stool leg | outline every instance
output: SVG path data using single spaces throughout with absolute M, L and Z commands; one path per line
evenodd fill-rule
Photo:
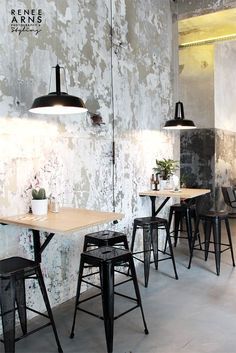
M 181 220 L 182 216 L 181 218 L 181 213 L 177 212 L 175 212 L 174 221 L 174 244 L 175 248 L 177 246 L 178 236 L 179 228 Z
M 211 221 L 207 221 L 206 219 L 204 226 L 204 231 L 205 243 L 205 247 L 204 251 L 205 255 L 205 261 L 207 261 L 209 252 L 210 239 L 211 233 L 212 224 Z
M 173 209 L 170 209 L 169 218 L 168 222 L 169 228 L 170 230 L 171 228 L 172 219 L 173 213 Z M 163 252 L 166 253 L 167 243 L 167 238 L 166 236 L 165 244 Z
M 15 278 L 9 279 L 0 279 L 0 289 L 1 293 L 0 297 L 0 301 L 2 320 L 2 324 L 4 344 L 5 353 L 15 353 Z
M 47 293 L 40 266 L 39 265 L 36 269 L 36 274 L 39 284 L 44 301 L 48 314 L 53 330 L 59 353 L 62 353 L 63 351 L 61 347 L 57 332 L 56 327 L 53 316 Z
M 147 334 L 149 333 L 146 322 L 143 310 L 140 293 L 139 289 L 138 284 L 135 267 L 134 264 L 132 256 L 130 256 L 129 265 L 129 266 L 131 270 L 131 274 L 133 282 L 136 295 L 137 301 L 137 303 L 140 308 L 143 321 L 144 327 L 145 331 L 144 329 L 145 334 Z
M 25 280 L 23 279 L 17 279 L 16 282 L 16 291 L 15 293 L 17 306 L 20 322 L 23 334 L 26 334 L 27 332 L 27 324 L 26 307 L 26 303 L 25 284 Z
M 131 245 L 130 250 L 132 254 L 133 252 L 135 239 L 136 235 L 137 227 L 136 223 L 134 221 L 133 228 L 132 237 L 131 241 Z M 129 274 L 129 268 L 127 274 L 128 276 Z
M 215 220 L 215 222 L 213 224 L 213 228 L 214 246 L 215 254 L 216 272 L 219 277 L 220 272 L 220 268 L 221 252 L 221 223 L 217 217 Z
M 111 262 L 107 261 L 101 264 L 100 272 L 101 276 L 101 288 L 103 308 L 103 312 L 105 332 L 106 337 L 107 351 L 109 353 L 113 353 L 113 343 L 114 321 L 114 268 Z
M 154 230 L 152 227 L 151 234 L 151 238 L 153 251 L 153 255 L 155 267 L 156 270 L 158 270 L 158 228 L 154 228 Z
M 186 227 L 188 240 L 189 250 L 191 250 L 192 234 L 192 226 L 191 219 L 190 210 L 187 206 L 186 211 L 185 217 L 186 221 Z
M 194 223 L 194 232 L 196 228 L 197 216 L 196 218 L 196 213 L 194 210 L 194 214 L 193 212 L 192 216 Z M 200 232 L 198 232 L 197 237 L 198 237 L 199 247 L 202 251 L 202 246 L 201 241 Z
M 75 305 L 74 309 L 73 322 L 71 331 L 70 338 L 72 338 L 74 337 L 74 333 L 76 317 L 78 304 L 79 303 L 80 293 L 82 279 L 84 266 L 84 260 L 82 256 L 81 255 L 80 263 L 79 274 L 78 278 L 76 294 Z
M 124 242 L 124 248 L 127 250 L 129 250 L 129 247 L 127 237 L 125 237 Z
M 165 245 L 163 250 L 164 254 L 166 253 L 167 245 L 167 236 L 165 240 Z
M 201 218 L 197 217 L 196 225 L 193 238 L 192 241 L 191 247 L 190 256 L 188 267 L 189 270 L 191 268 L 191 264 L 193 255 L 193 253 L 195 242 L 198 236 L 199 232 L 199 227 L 200 219 Z
M 227 233 L 230 246 L 232 261 L 234 268 L 235 266 L 234 255 L 233 250 L 232 241 L 230 228 L 229 223 L 228 217 L 226 220 L 225 218 L 225 222 Z
M 137 226 L 134 222 L 132 235 L 131 246 L 131 252 L 133 252 L 134 244 L 136 235 L 137 227 Z
M 171 242 L 170 234 L 168 224 L 165 224 L 165 228 L 167 237 L 167 242 L 168 240 L 170 254 L 172 261 L 173 266 L 176 280 L 178 280 L 178 277 L 176 267 L 174 256 L 173 250 Z
M 194 232 L 196 228 L 197 219 L 196 212 L 194 211 L 192 211 L 192 215 L 190 212 L 190 217 L 193 218 L 194 228 Z M 203 250 L 202 249 L 202 245 L 201 241 L 200 232 L 198 232 L 197 238 L 198 236 L 199 249 Z M 192 233 L 193 235 L 193 232 Z
M 129 250 L 129 247 L 127 237 L 125 237 L 124 242 L 124 248 L 127 250 Z M 128 267 L 127 276 L 129 276 L 129 265 Z M 125 264 L 123 265 L 127 267 L 127 264 Z
M 88 242 L 86 238 L 86 237 L 85 235 L 83 247 L 83 251 L 84 253 L 87 249 Z
M 148 285 L 150 268 L 150 264 L 151 248 L 151 227 L 149 226 L 144 226 L 143 229 L 143 239 L 144 257 L 144 275 L 145 287 L 149 286 Z

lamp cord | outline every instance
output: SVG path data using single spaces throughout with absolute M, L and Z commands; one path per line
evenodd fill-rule
M 56 9 L 56 32 L 58 35 L 58 13 L 57 6 Z M 57 62 L 57 65 L 59 65 L 58 58 L 58 40 L 56 43 L 56 56 L 57 60 L 56 58 Z M 56 6 L 56 2 L 55 5 Z
M 48 92 L 52 91 L 51 90 L 51 86 L 52 72 L 55 67 L 51 67 L 50 76 L 49 84 L 49 88 Z M 58 56 L 58 43 L 56 40 L 56 61 L 57 65 L 59 65 Z M 56 35 L 58 32 L 58 15 L 57 6 L 56 9 Z M 56 7 L 56 2 L 55 5 Z M 67 90 L 67 87 L 66 88 Z
M 49 89 L 48 92 L 50 92 L 51 84 L 52 72 L 53 68 L 51 68 L 50 75 L 49 85 Z
M 68 93 L 68 89 L 66 77 L 66 72 L 64 67 L 60 67 L 63 69 L 64 74 L 64 78 L 66 90 L 66 93 Z
M 179 49 L 177 45 L 177 48 L 175 50 L 175 65 L 177 72 L 176 71 L 177 77 L 177 99 L 175 100 L 176 102 L 180 100 L 179 98 L 180 96 L 179 78 Z M 176 2 L 176 13 L 177 29 L 177 34 L 178 32 L 178 21 L 179 5 L 177 0 Z
M 112 4 L 112 0 L 110 0 L 110 29 L 111 49 L 111 97 L 112 117 L 112 200 L 113 212 L 115 212 L 115 127 L 114 114 L 115 116 L 114 109 L 114 85 L 113 66 L 113 17 Z

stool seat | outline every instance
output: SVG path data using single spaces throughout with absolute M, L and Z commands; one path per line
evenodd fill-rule
M 23 270 L 24 274 L 25 275 L 29 275 L 34 272 L 36 267 L 37 269 L 38 265 L 38 264 L 33 261 L 24 258 L 18 257 L 10 257 L 12 258 L 7 258 L 0 261 L 0 277 L 8 277 L 12 275 L 16 275 L 19 272 L 21 275 Z
M 218 218 L 223 219 L 228 218 L 228 212 L 227 212 L 223 210 L 219 211 L 209 211 L 206 213 L 202 215 L 200 213 L 200 219 L 201 217 L 204 218 Z
M 134 219 L 131 246 L 131 251 L 135 259 L 144 263 L 144 284 L 146 288 L 148 285 L 150 268 L 150 264 L 154 262 L 156 270 L 158 269 L 158 262 L 161 261 L 171 259 L 173 266 L 176 280 L 178 278 L 170 237 L 168 222 L 166 219 L 158 217 L 141 217 Z M 159 249 L 158 244 L 158 229 L 165 229 L 166 233 L 166 238 L 168 242 L 169 246 L 170 253 L 168 253 L 164 250 Z M 134 245 L 136 236 L 136 232 L 138 228 L 142 228 L 143 232 L 143 250 L 134 252 Z M 159 259 L 159 252 L 163 254 L 167 255 L 167 257 Z M 135 256 L 138 254 L 143 254 L 143 259 Z M 154 261 L 151 261 L 151 252 L 153 255 Z
M 155 225 L 155 224 L 159 225 L 160 223 L 165 224 L 167 223 L 167 220 L 163 218 L 155 217 L 144 217 L 140 218 L 135 218 L 134 221 L 138 226 L 147 225 Z
M 186 208 L 187 207 L 186 203 L 176 203 L 178 204 L 174 204 L 170 206 L 175 210 L 180 210 L 180 211 Z
M 118 245 L 119 243 L 123 244 L 124 248 L 128 249 L 128 247 L 127 236 L 123 233 L 115 231 L 107 230 L 103 230 L 105 231 L 100 231 L 91 233 L 85 235 L 84 240 L 83 252 L 87 250 L 89 246 L 99 246 L 97 247 L 106 246 L 111 246 Z
M 108 262 L 108 261 L 112 263 L 120 262 L 120 260 L 123 260 L 125 256 L 129 255 L 131 253 L 127 250 L 113 247 L 99 247 L 101 248 L 94 249 L 89 251 L 82 255 L 86 257 L 86 260 L 90 261 L 90 262 L 95 264 L 98 265 L 102 262 Z
M 37 331 L 50 325 L 52 326 L 59 353 L 62 351 L 52 313 L 43 278 L 39 263 L 20 257 L 11 257 L 1 260 L 0 261 L 0 302 L 3 333 L 3 340 L 5 353 L 15 353 L 15 342 Z M 47 311 L 47 315 L 31 308 L 26 305 L 25 280 L 34 278 L 38 280 L 39 285 Z M 27 328 L 27 318 L 26 311 L 28 310 L 32 311 L 47 318 L 50 321 L 29 332 Z M 22 336 L 15 338 L 15 312 L 17 309 L 22 331 Z
M 185 202 L 181 202 L 181 203 L 174 204 L 170 206 L 174 211 L 184 212 L 183 213 L 186 211 L 186 207 L 187 209 L 188 207 L 191 212 L 195 212 L 196 208 L 195 204 L 190 205 L 190 206 L 186 203 Z
M 129 250 L 112 247 L 101 247 L 88 251 L 81 254 L 79 274 L 77 288 L 73 321 L 70 337 L 73 338 L 74 334 L 75 324 L 77 309 L 91 315 L 99 318 L 104 321 L 107 349 L 107 353 L 112 353 L 113 349 L 113 340 L 114 320 L 139 307 L 141 311 L 144 327 L 144 333 L 148 335 L 148 331 L 143 311 L 141 299 L 135 269 L 131 252 Z M 89 298 L 80 301 L 80 291 L 82 282 L 86 282 L 83 278 L 83 271 L 86 264 L 99 267 L 100 281 L 100 285 L 99 289 L 101 289 L 103 312 L 103 317 L 82 308 L 80 305 L 84 302 L 94 298 L 99 295 L 93 295 Z M 123 262 L 128 262 L 130 271 L 130 279 L 125 282 L 132 280 L 133 282 L 136 297 L 134 298 L 114 291 L 115 284 L 114 281 L 114 267 Z M 114 294 L 130 299 L 136 302 L 136 305 L 115 317 L 114 316 Z

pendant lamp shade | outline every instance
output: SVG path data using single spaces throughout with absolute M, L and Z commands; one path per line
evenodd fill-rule
M 70 95 L 65 92 L 61 92 L 60 75 L 60 66 L 57 64 L 55 68 L 56 76 L 56 92 L 52 92 L 47 95 L 36 98 L 33 103 L 31 108 L 29 110 L 30 112 L 40 114 L 51 114 L 55 115 L 68 114 L 77 114 L 88 111 L 87 110 L 81 98 L 74 96 Z
M 174 119 L 170 120 L 168 120 L 163 128 L 166 129 L 178 130 L 183 129 L 195 129 L 196 127 L 193 121 L 185 119 L 184 114 L 184 110 L 183 103 L 179 101 L 179 102 L 176 103 L 175 110 L 175 114 Z

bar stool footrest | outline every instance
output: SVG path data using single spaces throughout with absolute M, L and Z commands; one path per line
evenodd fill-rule
M 80 307 L 77 307 L 77 310 L 84 312 L 94 317 L 99 318 L 99 319 L 104 320 L 104 317 L 100 315 L 96 314 L 85 309 Z M 136 305 L 125 311 L 116 316 L 114 316 L 113 320 L 115 320 L 132 311 L 139 307 L 138 303 L 137 305 Z M 132 299 L 136 301 L 136 299 L 134 298 Z

